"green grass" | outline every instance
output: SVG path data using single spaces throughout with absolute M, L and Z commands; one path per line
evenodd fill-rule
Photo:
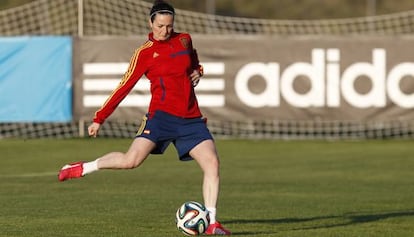
M 365 141 L 355 142 L 218 140 L 217 144 L 221 159 L 222 188 L 218 209 L 218 219 L 237 236 L 318 236 L 414 236 L 414 141 Z M 152 156 L 138 169 L 122 171 L 107 170 L 94 173 L 81 179 L 61 183 L 57 181 L 57 172 L 65 163 L 81 160 L 91 160 L 109 151 L 124 151 L 132 141 L 125 139 L 76 139 L 72 140 L 0 140 L 0 236 L 156 236 L 183 236 L 175 228 L 175 211 L 184 201 L 191 200 L 201 201 L 201 173 L 195 162 L 179 162 L 172 145 L 163 156 Z

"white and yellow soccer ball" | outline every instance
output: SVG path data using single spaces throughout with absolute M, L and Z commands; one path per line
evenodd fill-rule
M 200 234 L 204 233 L 207 228 L 209 224 L 209 217 L 208 212 L 206 208 L 203 204 L 193 201 L 188 201 L 181 205 L 178 209 L 176 213 L 176 224 L 179 231 L 188 236 L 200 235 Z

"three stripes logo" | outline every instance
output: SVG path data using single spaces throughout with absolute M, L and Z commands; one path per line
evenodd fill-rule
M 84 92 L 83 101 L 83 107 L 99 107 L 103 105 L 110 94 L 118 85 L 123 75 L 128 68 L 128 63 L 83 63 L 83 82 L 82 87 Z M 200 107 L 224 107 L 225 103 L 224 88 L 225 90 L 225 83 L 223 77 L 225 70 L 225 64 L 220 62 L 211 62 L 207 63 L 202 63 L 204 70 L 204 75 L 195 89 L 198 101 Z M 142 78 L 135 86 L 129 95 L 121 102 L 120 107 L 147 107 L 151 99 L 150 88 L 150 81 Z

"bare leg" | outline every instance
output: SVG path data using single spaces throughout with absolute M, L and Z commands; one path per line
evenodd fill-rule
M 112 152 L 105 155 L 97 159 L 98 163 L 98 169 L 131 169 L 137 167 L 147 158 L 150 153 L 155 147 L 155 143 L 146 138 L 138 137 L 132 143 L 129 149 L 126 153 L 116 152 Z
M 139 166 L 147 158 L 150 153 L 155 147 L 155 143 L 145 138 L 140 137 L 135 139 L 126 153 L 116 152 L 112 152 L 105 155 L 93 161 L 89 162 L 79 162 L 63 166 L 58 175 L 59 181 L 63 181 L 74 178 L 79 178 L 96 171 L 100 169 L 131 169 Z
M 205 140 L 199 144 L 190 151 L 190 156 L 194 158 L 197 162 L 201 168 L 203 172 L 203 196 L 206 207 L 216 208 L 219 192 L 219 160 L 215 146 L 214 142 L 211 140 Z
M 204 174 L 203 179 L 203 196 L 205 204 L 210 216 L 210 222 L 208 227 L 205 232 L 206 235 L 231 235 L 231 232 L 223 227 L 220 222 L 216 221 L 216 208 L 218 199 L 220 182 L 219 181 L 219 160 L 215 145 L 213 140 L 205 140 L 199 144 L 190 151 L 190 155 L 197 161 L 201 168 Z

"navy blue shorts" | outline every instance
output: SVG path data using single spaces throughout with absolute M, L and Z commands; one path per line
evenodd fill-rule
M 203 118 L 193 118 L 189 119 L 177 117 L 162 111 L 156 111 L 152 117 L 149 117 L 148 114 L 143 117 L 142 123 L 137 133 L 136 137 L 143 137 L 152 141 L 156 144 L 156 148 L 150 154 L 163 154 L 171 142 L 173 143 L 178 153 L 180 160 L 185 161 L 194 159 L 189 154 L 190 150 L 200 143 L 205 140 L 213 139 L 211 134 L 206 125 L 206 120 Z

